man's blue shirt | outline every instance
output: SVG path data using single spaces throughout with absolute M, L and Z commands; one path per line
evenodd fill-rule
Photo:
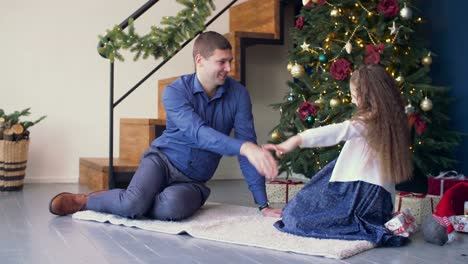
M 257 204 L 263 205 L 267 202 L 265 187 L 265 178 L 261 176 L 245 157 L 239 154 L 241 145 L 247 141 L 256 143 L 256 137 L 253 120 L 251 102 L 247 89 L 237 81 L 227 77 L 224 84 L 218 87 L 213 98 L 209 99 L 195 73 L 189 75 L 185 75 L 168 85 L 164 91 L 162 100 L 167 114 L 166 129 L 162 135 L 154 140 L 152 145 L 159 148 L 168 158 L 174 166 L 187 176 L 193 179 L 204 182 L 212 178 L 222 156 L 226 155 L 230 156 L 237 155 L 241 170 L 247 182 Z M 234 137 L 229 136 L 232 129 L 234 129 Z

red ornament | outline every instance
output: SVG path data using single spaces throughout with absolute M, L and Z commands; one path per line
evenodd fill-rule
M 298 110 L 298 114 L 300 119 L 304 122 L 305 122 L 308 116 L 312 116 L 315 117 L 317 113 L 318 107 L 314 104 L 310 103 L 309 101 L 305 101 L 305 102 L 301 104 Z
M 380 44 L 376 46 L 369 44 L 370 45 L 366 45 L 365 50 L 366 50 L 365 61 L 366 64 L 377 64 L 379 63 L 381 59 L 380 54 L 384 49 L 384 45 L 382 44 Z
M 304 18 L 303 16 L 299 16 L 296 21 L 295 26 L 297 29 L 301 30 L 303 28 L 304 24 Z
M 350 70 L 351 63 L 347 60 L 343 58 L 335 61 L 333 63 L 330 68 L 330 72 L 333 78 L 337 80 L 343 80 L 347 78 L 349 76 L 351 69 Z
M 426 129 L 427 125 L 427 121 L 422 120 L 420 114 L 418 113 L 412 113 L 408 118 L 408 123 L 411 129 L 414 125 L 417 134 L 420 136 L 423 134 Z
M 399 12 L 399 5 L 397 1 L 395 0 L 382 0 L 378 3 L 377 7 L 377 11 L 380 13 L 382 13 L 386 16 L 385 17 L 389 18 L 397 16 Z

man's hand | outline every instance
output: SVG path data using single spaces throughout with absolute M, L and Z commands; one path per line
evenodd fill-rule
M 282 213 L 282 209 L 280 208 L 277 209 L 273 208 L 267 207 L 261 210 L 263 216 L 267 217 L 271 217 L 280 218 Z
M 249 142 L 245 142 L 240 149 L 240 154 L 246 157 L 253 166 L 255 167 L 259 174 L 269 179 L 274 179 L 278 174 L 278 166 L 277 162 L 273 157 L 269 151 L 260 147 L 253 143 Z

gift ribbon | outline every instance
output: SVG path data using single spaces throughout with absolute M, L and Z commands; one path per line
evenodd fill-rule
M 423 198 L 426 198 L 427 195 L 425 194 L 414 193 L 408 192 L 399 192 L 399 195 L 398 210 L 396 211 L 400 212 L 402 203 L 402 198 L 405 197 Z M 431 206 L 431 212 L 434 212 L 433 200 L 434 199 L 430 198 Z
M 286 189 L 285 198 L 286 199 L 285 203 L 289 202 L 288 201 L 289 192 L 287 191 L 289 190 L 288 186 L 291 185 L 296 185 L 303 184 L 303 182 L 301 181 L 295 181 L 289 180 L 285 181 L 279 180 L 269 182 L 272 184 L 284 184 L 286 185 Z

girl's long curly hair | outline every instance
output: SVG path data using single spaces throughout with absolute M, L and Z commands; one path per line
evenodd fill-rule
M 410 143 L 410 132 L 404 110 L 404 105 L 395 81 L 385 70 L 382 66 L 372 64 L 368 64 L 360 67 L 354 71 L 351 77 L 351 82 L 355 87 L 355 91 L 358 98 L 357 110 L 352 118 L 365 123 L 367 130 L 366 139 L 370 147 L 380 159 L 382 172 L 384 176 L 387 180 L 391 180 L 395 183 L 400 183 L 410 179 L 413 171 L 412 162 L 412 156 L 409 149 Z

